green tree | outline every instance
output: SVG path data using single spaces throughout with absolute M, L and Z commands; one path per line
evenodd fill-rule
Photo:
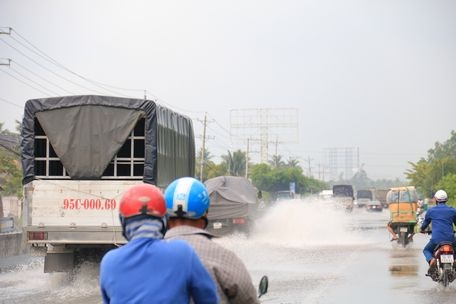
M 250 171 L 250 177 L 251 179 L 253 184 L 260 190 L 265 191 L 269 191 L 270 187 L 270 185 L 272 182 L 272 167 L 269 165 L 265 163 L 264 163 L 253 165 Z
M 226 155 L 222 155 L 223 162 L 225 165 L 227 169 L 226 175 L 237 176 L 245 176 L 246 164 L 246 153 L 241 151 L 242 150 L 238 150 L 231 153 L 229 150 Z
M 446 191 L 448 195 L 448 204 L 453 205 L 451 206 L 456 206 L 456 174 L 452 173 L 445 175 L 436 185 L 436 189 L 442 189 Z
M 0 177 L 3 190 L 4 195 L 13 195 L 18 197 L 22 197 L 22 173 L 19 161 L 17 158 L 10 155 L 4 151 L 0 150 Z
M 19 135 L 11 132 L 3 128 L 4 123 L 0 123 L 0 184 L 3 189 L 3 193 L 7 195 L 14 195 L 18 197 L 22 197 L 22 172 L 20 163 L 19 142 Z
M 454 160 L 456 157 L 456 131 L 452 130 L 450 134 L 450 138 L 442 144 L 442 143 L 437 142 L 434 144 L 434 148 L 428 150 L 428 161 L 432 162 L 433 161 L 444 158 L 448 156 L 452 157 Z
M 289 167 L 298 167 L 299 165 L 299 160 L 295 158 L 290 157 L 287 161 L 287 163 L 285 165 Z
M 282 156 L 280 155 L 273 155 L 271 160 L 269 162 L 270 165 L 275 168 L 279 168 L 285 166 L 285 162 L 282 160 Z
M 372 187 L 372 182 L 369 178 L 365 170 L 363 169 L 361 169 L 357 171 L 351 179 L 350 182 L 355 188 L 356 189 L 360 190 L 361 189 L 368 189 Z
M 303 173 L 302 168 L 298 167 L 284 167 L 276 168 L 268 164 L 261 164 L 253 165 L 251 172 L 251 178 L 252 182 L 259 190 L 266 191 L 271 193 L 282 190 L 288 190 L 291 182 L 295 182 L 296 193 L 302 194 L 311 193 L 316 193 L 328 187 L 327 184 L 312 178 L 304 176 Z
M 226 165 L 227 164 L 223 163 L 217 164 L 212 161 L 209 161 L 207 165 L 207 169 L 204 171 L 206 172 L 205 179 L 203 179 L 203 181 L 214 177 L 226 175 L 227 170 Z
M 452 131 L 449 139 L 443 143 L 436 142 L 433 149 L 428 150 L 427 158 L 422 158 L 416 163 L 410 162 L 412 169 L 405 172 L 406 176 L 411 182 L 411 184 L 415 185 L 420 192 L 429 197 L 431 197 L 436 190 L 439 183 L 447 174 L 456 174 L 456 132 Z

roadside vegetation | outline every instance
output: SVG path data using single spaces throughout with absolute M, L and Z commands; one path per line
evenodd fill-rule
M 416 187 L 422 198 L 430 197 L 439 189 L 445 189 L 449 196 L 449 203 L 456 207 L 456 131 L 452 131 L 450 139 L 442 143 L 436 142 L 428 152 L 428 156 L 421 159 L 416 163 L 409 162 L 413 168 L 404 172 L 405 179 L 385 180 L 371 180 L 365 170 L 360 168 L 351 179 L 347 180 L 342 179 L 326 182 L 321 181 L 312 177 L 305 176 L 297 158 L 285 160 L 279 155 L 273 155 L 270 163 L 254 164 L 246 163 L 246 153 L 240 150 L 229 152 L 221 157 L 222 161 L 218 163 L 213 162 L 211 153 L 205 149 L 203 166 L 201 166 L 201 150 L 197 156 L 197 177 L 203 180 L 222 175 L 246 176 L 246 167 L 248 167 L 248 177 L 257 188 L 263 192 L 270 193 L 282 190 L 288 190 L 291 182 L 295 183 L 296 193 L 303 195 L 313 194 L 325 189 L 331 189 L 333 184 L 351 184 L 357 189 L 387 189 L 393 187 L 412 185 Z
M 421 158 L 418 162 L 414 163 L 410 162 L 412 169 L 407 171 L 405 174 L 411 185 L 413 185 L 426 197 L 431 197 L 436 190 L 443 189 L 448 193 L 449 199 L 449 204 L 456 207 L 456 131 L 453 130 L 449 139 L 442 143 L 438 142 L 435 143 L 433 148 L 429 149 L 426 157 Z
M 19 137 L 18 133 L 13 133 L 8 130 L 3 130 L 3 123 L 0 123 L 0 183 L 2 195 L 7 196 L 9 195 L 18 197 L 22 197 L 22 172 L 20 163 L 19 142 Z

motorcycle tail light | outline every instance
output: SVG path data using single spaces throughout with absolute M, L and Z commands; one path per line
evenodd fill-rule
M 443 244 L 442 249 L 441 251 L 447 253 L 451 252 L 453 251 L 452 246 L 448 245 L 444 245 Z

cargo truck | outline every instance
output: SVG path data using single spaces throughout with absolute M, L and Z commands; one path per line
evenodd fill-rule
M 122 235 L 118 212 L 119 202 L 124 189 L 138 183 L 149 183 L 164 188 L 175 178 L 195 175 L 195 146 L 192 120 L 150 100 L 91 95 L 82 95 L 28 100 L 25 105 L 22 127 L 21 158 L 23 169 L 24 200 L 23 205 L 23 230 L 32 253 L 44 255 L 44 272 L 70 272 L 82 261 L 90 257 L 98 259 L 108 250 L 126 243 Z
M 354 205 L 354 193 L 353 186 L 348 184 L 336 184 L 338 185 L 333 185 L 332 192 L 333 190 L 333 199 L 336 203 L 336 206 L 344 209 L 348 212 L 352 212 Z

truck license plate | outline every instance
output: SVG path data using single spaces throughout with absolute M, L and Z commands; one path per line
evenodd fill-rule
M 222 227 L 222 223 L 220 222 L 217 222 L 213 223 L 213 228 L 216 229 L 221 229 Z
M 454 259 L 453 255 L 441 255 L 440 258 L 441 262 L 444 263 L 453 263 Z

